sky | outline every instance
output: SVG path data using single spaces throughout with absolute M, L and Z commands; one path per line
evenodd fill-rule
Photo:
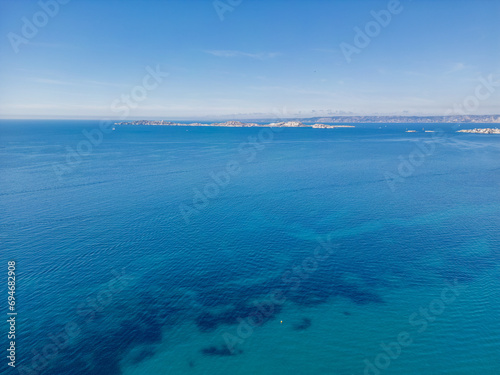
M 241 118 L 269 117 L 277 111 L 293 116 L 360 115 L 443 115 L 462 111 L 466 114 L 500 114 L 500 0 L 394 0 L 386 1 L 340 0 L 45 0 L 0 0 L 0 118 L 128 118 L 187 119 L 228 117 Z

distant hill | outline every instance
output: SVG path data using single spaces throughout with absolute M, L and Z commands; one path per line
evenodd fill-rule
M 500 115 L 453 115 L 449 116 L 339 116 L 317 117 L 294 119 L 295 120 L 299 120 L 304 123 L 341 123 L 345 124 L 358 123 L 500 123 Z

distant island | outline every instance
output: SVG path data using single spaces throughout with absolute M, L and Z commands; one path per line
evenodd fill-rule
M 476 128 L 474 129 L 465 129 L 457 131 L 457 132 L 466 133 L 485 134 L 500 134 L 500 129 L 498 128 Z
M 320 128 L 324 129 L 345 128 L 355 128 L 351 125 L 329 125 L 317 123 L 312 125 L 307 125 L 302 122 L 298 121 L 274 122 L 265 124 L 259 123 L 248 123 L 237 121 L 229 121 L 221 123 L 180 123 L 161 120 L 136 120 L 138 121 L 124 122 L 118 122 L 114 125 L 140 125 L 163 126 L 195 126 L 228 127 L 301 127 Z
M 286 121 L 274 122 L 271 118 L 247 120 L 249 122 L 237 121 L 232 121 L 208 123 L 195 122 L 193 123 L 184 123 L 161 120 L 140 120 L 124 122 L 118 122 L 114 125 L 142 125 L 177 126 L 208 126 L 231 127 L 305 127 L 329 129 L 338 128 L 347 128 L 355 126 L 348 124 L 365 123 L 403 123 L 401 124 L 410 123 L 414 124 L 421 123 L 427 124 L 438 123 L 453 123 L 457 124 L 464 123 L 500 123 L 500 115 L 451 115 L 447 116 L 345 116 L 317 117 L 296 119 L 287 119 Z M 325 123 L 331 123 L 327 126 Z

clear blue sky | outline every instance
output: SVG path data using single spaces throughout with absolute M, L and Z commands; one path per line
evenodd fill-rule
M 474 93 L 480 76 L 500 79 L 500 1 L 492 0 L 401 0 L 402 11 L 375 35 L 368 46 L 353 54 L 349 63 L 340 49 L 341 42 L 354 45 L 355 27 L 363 29 L 374 18 L 369 12 L 387 9 L 388 1 L 323 0 L 243 0 L 220 18 L 212 0 L 126 0 L 72 0 L 60 7 L 59 12 L 24 43 L 18 44 L 16 54 L 11 42 L 12 32 L 22 38 L 23 17 L 31 21 L 41 8 L 36 1 L 0 0 L 0 116 L 4 118 L 89 118 L 118 115 L 110 106 L 143 82 L 148 66 L 170 73 L 157 88 L 147 91 L 147 98 L 129 110 L 129 117 L 181 118 L 212 117 L 219 115 L 270 115 L 275 108 L 286 108 L 289 114 L 314 115 L 350 112 L 357 114 L 441 114 Z M 472 112 L 479 114 L 500 113 L 500 86 Z M 225 4 L 237 0 L 220 0 Z

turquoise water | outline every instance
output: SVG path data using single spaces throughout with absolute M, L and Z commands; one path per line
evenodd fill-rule
M 98 121 L 1 121 L 0 126 L 1 191 L 0 195 L 1 265 L 12 259 L 17 260 L 18 365 L 14 371 L 2 363 L 0 373 L 58 374 L 403 374 L 498 374 L 500 370 L 500 229 L 500 136 L 456 133 L 450 124 L 425 125 L 425 134 L 421 125 L 358 124 L 355 129 L 285 129 L 278 131 L 257 128 L 119 127 L 98 137 Z M 90 150 L 83 130 L 96 136 Z M 418 133 L 405 133 L 405 128 L 418 129 Z M 6 285 L 0 285 L 1 294 L 7 295 Z

